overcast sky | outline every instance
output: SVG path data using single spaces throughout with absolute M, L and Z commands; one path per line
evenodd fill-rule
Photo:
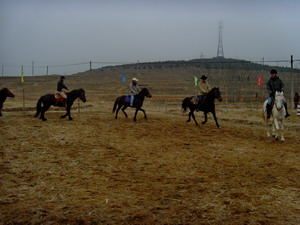
M 275 60 L 290 59 L 290 55 L 294 55 L 294 59 L 300 59 L 300 0 L 168 0 L 27 0 L 0 0 L 0 64 L 4 66 L 4 74 L 12 73 L 14 66 L 27 66 L 25 73 L 31 73 L 32 60 L 35 66 L 47 66 L 62 65 L 86 62 L 138 62 L 173 60 L 186 60 L 203 57 L 209 58 L 217 56 L 219 21 L 223 21 L 223 27 L 222 31 L 224 56 L 228 58 L 237 58 L 249 60 Z M 75 72 L 83 69 L 74 67 L 57 67 L 61 74 Z M 44 73 L 36 69 L 35 74 Z M 105 66 L 100 64 L 94 67 Z

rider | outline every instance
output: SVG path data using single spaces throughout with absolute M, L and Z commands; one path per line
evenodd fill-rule
M 134 77 L 133 79 L 132 77 L 132 81 L 129 86 L 130 94 L 131 95 L 130 102 L 130 106 L 134 105 L 133 104 L 134 99 L 134 95 L 138 94 L 140 91 L 140 89 L 138 83 L 138 79 Z
M 267 81 L 266 86 L 269 96 L 267 106 L 267 119 L 270 119 L 271 114 L 272 110 L 272 106 L 275 96 L 276 91 L 281 92 L 285 91 L 284 90 L 284 84 L 281 79 L 277 76 L 277 72 L 275 69 L 271 69 L 270 73 L 271 75 L 270 79 Z M 289 117 L 290 115 L 288 112 L 287 108 L 287 104 L 285 98 L 284 99 L 284 105 L 286 110 L 286 114 L 285 117 Z
M 209 84 L 207 80 L 207 76 L 203 75 L 202 75 L 200 79 L 200 83 L 199 81 L 197 88 L 198 86 L 198 90 L 196 99 L 198 104 L 199 104 L 200 106 L 203 101 L 205 96 L 211 89 Z
M 67 89 L 69 91 L 67 87 L 66 87 L 64 83 L 65 77 L 66 76 L 61 76 L 60 79 L 57 84 L 57 91 L 56 93 L 60 95 L 62 97 L 63 97 L 65 104 L 66 106 L 66 101 L 67 97 L 66 93 L 65 93 Z

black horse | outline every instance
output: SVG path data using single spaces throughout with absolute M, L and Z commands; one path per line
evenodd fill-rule
M 132 106 L 130 106 L 130 102 L 129 96 L 124 95 L 117 98 L 114 104 L 113 108 L 113 112 L 117 111 L 116 112 L 115 118 L 117 119 L 118 113 L 120 109 L 122 110 L 125 115 L 126 119 L 128 116 L 125 110 L 128 107 L 136 108 L 136 109 L 134 117 L 134 121 L 136 121 L 136 117 L 139 110 L 143 112 L 144 114 L 144 118 L 147 119 L 147 116 L 144 110 L 141 108 L 143 104 L 144 98 L 147 97 L 151 98 L 152 96 L 149 92 L 147 88 L 143 88 L 137 95 L 134 95 L 134 101 Z
M 46 111 L 50 108 L 51 105 L 62 107 L 65 107 L 67 111 L 65 115 L 61 116 L 61 118 L 65 118 L 67 115 L 70 121 L 71 120 L 73 119 L 70 114 L 71 106 L 72 106 L 74 101 L 79 97 L 82 102 L 86 102 L 85 92 L 82 88 L 77 90 L 73 90 L 67 93 L 66 106 L 64 101 L 57 101 L 54 94 L 47 94 L 43 96 L 41 96 L 37 103 L 36 107 L 37 111 L 34 117 L 38 117 L 41 113 L 40 117 L 43 121 L 47 120 L 44 115 Z
M 190 122 L 191 120 L 191 115 L 195 122 L 196 126 L 199 126 L 195 118 L 194 111 L 197 110 L 202 111 L 204 112 L 205 120 L 201 123 L 204 124 L 207 122 L 207 115 L 210 111 L 212 113 L 217 127 L 220 127 L 217 121 L 217 119 L 215 111 L 215 106 L 214 102 L 216 98 L 217 99 L 220 101 L 222 101 L 221 93 L 220 92 L 219 88 L 215 87 L 211 89 L 211 90 L 205 97 L 202 103 L 196 105 L 192 103 L 191 104 L 191 99 L 195 97 L 194 96 L 185 98 L 182 103 L 183 112 L 187 112 L 186 111 L 188 107 L 190 109 L 189 116 L 187 122 Z
M 0 117 L 2 116 L 2 112 L 3 104 L 7 97 L 9 97 L 14 98 L 15 96 L 8 88 L 4 88 L 0 90 Z

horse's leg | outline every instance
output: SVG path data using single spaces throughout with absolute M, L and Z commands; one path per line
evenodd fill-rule
M 203 125 L 206 124 L 207 120 L 207 112 L 204 112 L 204 121 L 202 123 Z
M 67 106 L 66 110 L 66 114 L 63 115 L 59 118 L 64 118 L 68 116 L 69 120 L 73 120 L 73 119 L 70 114 L 71 107 L 69 106 Z
M 50 105 L 45 105 L 41 108 L 41 112 L 40 119 L 43 119 L 41 120 L 46 121 L 47 120 L 44 115 L 46 111 L 50 108 Z
M 144 113 L 144 118 L 147 119 L 147 114 L 146 116 L 145 109 L 144 111 L 141 107 L 140 110 L 141 111 Z
M 73 118 L 72 118 L 70 113 L 71 111 L 71 107 L 68 106 L 67 108 L 67 112 L 69 120 L 73 120 Z
M 129 106 L 125 105 L 124 105 L 122 109 L 121 109 L 127 119 L 128 117 L 128 116 L 126 112 L 125 113 L 125 109 Z
M 136 108 L 135 114 L 133 119 L 135 120 L 133 121 L 137 121 L 136 117 L 138 112 L 141 108 Z
M 278 121 L 275 117 L 273 120 L 273 129 L 275 136 L 276 139 L 279 139 L 278 135 L 279 127 Z
M 64 117 L 68 116 L 68 111 L 66 111 L 66 113 L 59 118 L 66 118 Z M 66 110 L 67 110 L 67 109 L 66 108 Z
M 280 125 L 280 130 L 279 128 L 280 132 L 280 136 L 282 137 L 280 139 L 283 143 L 285 141 L 283 133 L 284 127 L 284 120 L 282 119 L 279 121 L 281 122 Z
M 196 120 L 194 113 L 194 111 L 192 111 L 190 112 L 193 119 L 196 125 L 196 126 L 200 126 L 199 125 Z
M 212 111 L 213 117 L 214 119 L 217 127 L 219 128 L 220 127 L 218 123 L 216 115 L 215 110 Z
M 272 125 L 269 124 L 267 118 L 265 118 L 265 120 L 267 128 L 267 137 L 271 137 L 272 135 L 271 136 L 272 129 Z
M 116 109 L 115 119 L 119 118 L 118 117 L 118 113 L 120 109 L 122 106 L 121 104 L 118 104 L 117 111 Z
M 188 115 L 188 120 L 185 122 L 190 122 L 191 120 L 191 113 L 192 115 L 191 110 Z

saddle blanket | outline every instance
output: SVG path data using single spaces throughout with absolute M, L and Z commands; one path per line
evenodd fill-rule
M 131 107 L 133 104 L 134 99 L 134 95 L 129 95 L 127 96 L 126 96 L 124 100 L 126 104 L 127 103 L 130 104 Z
M 131 97 L 131 95 L 127 95 L 129 96 L 126 96 L 124 100 L 126 103 L 130 103 Z
M 60 94 L 56 93 L 55 94 L 55 100 L 58 104 L 58 102 L 63 102 L 64 100 L 64 99 Z

